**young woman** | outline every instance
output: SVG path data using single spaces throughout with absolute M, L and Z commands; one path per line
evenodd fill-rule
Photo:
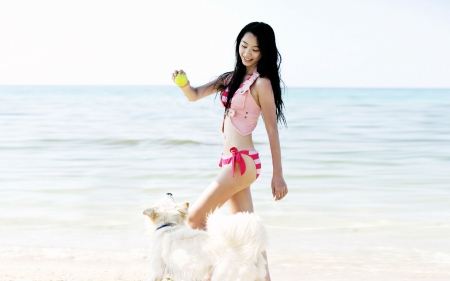
M 272 194 L 275 200 L 281 200 L 289 192 L 282 173 L 281 154 L 277 123 L 286 123 L 283 113 L 283 103 L 281 94 L 279 66 L 282 60 L 276 46 L 274 31 L 269 25 L 261 22 L 252 22 L 243 28 L 236 39 L 236 63 L 234 71 L 224 73 L 214 81 L 199 87 L 192 87 L 188 81 L 186 85 L 180 87 L 186 97 L 192 102 L 214 93 L 221 92 L 220 96 L 225 109 L 225 113 L 222 125 L 223 137 L 223 146 L 222 157 L 220 162 L 222 170 L 190 209 L 188 223 L 193 228 L 204 229 L 206 215 L 228 201 L 231 213 L 244 212 L 253 212 L 253 207 L 250 186 L 259 176 L 261 169 L 261 163 L 252 139 L 252 132 L 256 126 L 259 117 L 262 113 L 270 144 L 273 168 L 272 186 Z M 184 71 L 180 70 L 173 73 L 172 79 Z M 265 280 L 270 280 L 268 272 Z

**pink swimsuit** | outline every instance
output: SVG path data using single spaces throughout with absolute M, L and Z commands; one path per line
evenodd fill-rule
M 230 107 L 225 113 L 230 117 L 230 121 L 233 127 L 243 136 L 251 134 L 256 126 L 261 113 L 261 109 L 256 102 L 250 92 L 250 87 L 259 76 L 259 73 L 255 70 L 252 75 L 244 81 L 234 95 L 231 101 Z M 259 177 L 261 169 L 261 163 L 258 152 L 253 150 L 243 150 L 239 151 L 236 147 L 232 147 L 229 152 L 233 153 L 229 156 L 222 156 L 219 165 L 221 168 L 223 164 L 231 164 L 235 167 L 236 163 L 240 164 L 241 176 L 246 172 L 246 166 L 241 154 L 250 156 L 254 161 L 256 168 L 256 178 Z M 222 103 L 225 107 L 227 101 L 228 93 L 228 88 L 222 93 L 221 98 Z M 232 175 L 234 178 L 234 168 L 232 170 Z
M 230 107 L 226 113 L 230 118 L 231 123 L 236 130 L 243 136 L 251 134 L 256 127 L 259 117 L 261 113 L 261 109 L 256 102 L 250 92 L 250 87 L 259 76 L 259 73 L 255 70 L 253 73 L 245 82 L 241 84 L 239 88 L 234 95 L 232 99 Z M 221 94 L 221 100 L 224 106 L 226 105 L 228 94 L 228 88 Z
M 242 154 L 250 156 L 253 160 L 255 164 L 256 168 L 256 178 L 258 178 L 260 174 L 261 170 L 261 163 L 258 152 L 254 150 L 244 150 L 238 151 L 237 148 L 233 147 L 229 150 L 232 154 L 229 156 L 222 156 L 218 166 L 222 167 L 222 165 L 230 164 L 230 162 L 234 168 L 237 162 L 240 166 L 241 176 L 245 173 L 246 169 L 246 165 L 244 159 L 242 158 Z M 234 178 L 234 169 L 232 169 L 232 175 Z

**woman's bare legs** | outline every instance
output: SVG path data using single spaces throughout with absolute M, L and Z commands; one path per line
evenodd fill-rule
M 228 200 L 228 204 L 231 214 L 235 214 L 239 212 L 253 212 L 253 204 L 250 190 L 250 186 L 247 186 L 247 187 L 236 193 Z
M 240 166 L 236 165 L 233 178 L 232 175 L 232 165 L 223 165 L 221 172 L 194 203 L 189 212 L 188 223 L 192 229 L 205 229 L 206 216 L 211 212 L 222 205 L 235 195 L 239 197 L 240 192 L 248 188 L 255 181 L 256 169 L 253 159 L 245 154 L 243 157 L 246 165 L 246 171 L 243 176 L 240 173 Z M 253 211 L 252 201 L 250 196 L 250 200 L 237 200 L 241 206 L 245 201 L 247 208 L 251 207 L 251 211 Z M 204 280 L 209 281 L 210 277 Z
M 250 186 L 248 186 L 248 187 L 238 192 L 231 197 L 228 201 L 228 203 L 231 213 L 234 214 L 238 212 L 253 212 L 253 206 L 251 194 L 250 190 Z M 265 253 L 265 251 L 261 253 L 266 262 L 266 275 L 265 279 L 266 281 L 270 281 L 271 280 L 269 270 L 266 251 Z
M 188 223 L 192 229 L 205 229 L 206 216 L 211 212 L 222 205 L 236 194 L 246 188 L 255 181 L 256 169 L 253 159 L 245 154 L 243 157 L 246 165 L 246 171 L 243 176 L 240 173 L 240 168 L 238 164 L 236 165 L 235 170 L 234 177 L 232 177 L 232 165 L 223 165 L 221 172 L 219 174 L 194 203 L 189 212 Z M 250 198 L 250 205 L 251 203 L 251 196 Z

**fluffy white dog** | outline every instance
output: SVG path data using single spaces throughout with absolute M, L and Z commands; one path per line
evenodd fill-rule
M 150 281 L 161 281 L 165 277 L 172 280 L 199 281 L 211 275 L 211 281 L 257 281 L 264 280 L 266 273 L 264 260 L 262 256 L 266 242 L 266 233 L 261 218 L 251 213 L 240 213 L 229 216 L 222 215 L 216 212 L 208 216 L 207 223 L 207 231 L 193 230 L 185 222 L 187 217 L 189 204 L 188 202 L 177 204 L 173 201 L 172 194 L 169 193 L 150 208 L 146 209 L 143 213 L 148 216 L 155 227 L 153 236 L 154 242 L 150 257 L 151 262 L 152 274 Z

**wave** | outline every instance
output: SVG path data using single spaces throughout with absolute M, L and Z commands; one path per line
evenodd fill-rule
M 111 146 L 127 146 L 150 145 L 165 145 L 169 146 L 192 145 L 217 145 L 217 143 L 206 142 L 189 139 L 126 139 L 106 139 L 102 138 L 100 139 L 46 139 L 36 140 L 37 142 L 44 143 L 60 143 L 89 144 Z
M 59 261 L 63 260 L 78 261 L 108 261 L 113 262 L 134 260 L 132 261 L 147 260 L 148 251 L 144 248 L 134 248 L 127 250 L 95 249 L 85 249 L 73 247 L 15 247 L 4 247 L 0 253 L 0 257 L 9 259 L 14 258 L 14 259 L 37 260 Z
M 285 177 L 288 179 L 325 179 L 344 178 L 350 178 L 355 176 L 334 175 L 328 174 L 304 175 L 299 175 L 285 174 Z

